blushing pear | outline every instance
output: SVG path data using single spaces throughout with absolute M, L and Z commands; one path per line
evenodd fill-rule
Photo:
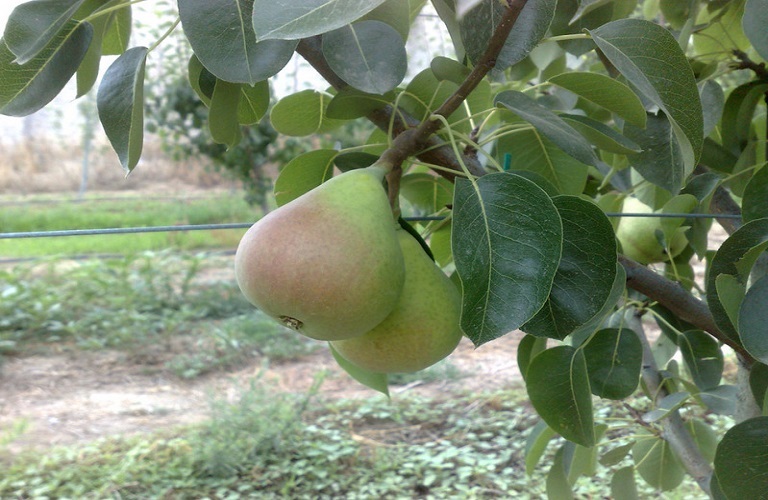
M 397 237 L 397 223 L 393 217 L 387 195 L 382 186 L 385 170 L 378 165 L 343 173 L 264 216 L 245 233 L 239 244 L 235 258 L 235 269 L 238 285 L 248 300 L 268 315 L 285 325 L 309 337 L 320 340 L 338 340 L 362 335 L 384 320 L 398 303 L 404 284 L 404 261 Z
M 623 217 L 619 223 L 616 233 L 617 238 L 621 244 L 622 252 L 625 256 L 639 263 L 646 265 L 652 263 L 665 262 L 675 257 L 683 251 L 687 245 L 687 240 L 682 230 L 678 230 L 668 245 L 668 252 L 659 242 L 656 236 L 656 230 L 661 230 L 661 221 L 659 217 Z M 627 213 L 653 213 L 653 209 L 636 198 L 630 197 L 624 200 L 622 212 Z
M 405 284 L 398 304 L 393 311 L 384 321 L 362 336 L 350 339 L 330 342 L 334 349 L 349 362 L 369 371 L 386 373 L 415 372 L 433 365 L 453 352 L 462 338 L 460 326 L 461 295 L 457 287 L 427 255 L 417 240 L 405 231 L 399 230 L 399 240 L 405 260 Z

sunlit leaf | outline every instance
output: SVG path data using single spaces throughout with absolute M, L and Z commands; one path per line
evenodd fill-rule
M 227 82 L 220 79 L 216 82 L 210 104 L 208 120 L 208 124 L 211 136 L 215 142 L 226 145 L 229 149 L 235 146 L 240 142 L 242 136 L 238 119 L 238 111 L 241 95 L 241 84 Z
M 562 224 L 557 210 L 549 197 L 533 183 L 515 174 L 497 173 L 483 176 L 474 183 L 461 179 L 457 180 L 454 195 L 452 244 L 456 269 L 461 279 L 463 290 L 462 329 L 475 344 L 479 345 L 499 337 L 519 327 L 541 309 L 549 295 L 559 262 L 562 245 Z
M 548 349 L 535 357 L 532 361 L 527 372 L 526 386 L 531 402 L 538 413 L 551 428 L 569 441 L 589 447 L 595 443 L 592 402 L 586 362 L 582 351 L 564 345 Z
M 296 2 L 292 0 L 252 0 L 252 23 L 258 40 L 274 39 L 296 40 L 328 32 L 353 22 L 382 4 L 385 0 L 313 0 L 302 2 Z
M 144 102 L 144 80 L 146 61 L 148 50 L 144 47 L 135 47 L 125 52 L 107 70 L 100 84 L 97 96 L 97 103 L 100 120 L 113 148 L 116 152 L 124 169 L 128 173 L 135 167 L 140 158 L 143 146 Z
M 333 176 L 333 162 L 339 151 L 326 149 L 319 149 L 302 154 L 289 161 L 281 170 L 275 182 L 274 190 L 275 198 L 278 206 L 282 206 L 323 183 Z

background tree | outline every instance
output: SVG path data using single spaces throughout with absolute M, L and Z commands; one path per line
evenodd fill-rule
M 268 118 L 270 126 L 285 136 L 313 136 L 363 117 L 379 127 L 364 142 L 339 149 L 324 148 L 300 154 L 284 165 L 276 183 L 293 198 L 326 180 L 332 165 L 344 170 L 377 163 L 386 167 L 390 202 L 395 213 L 408 210 L 444 218 L 417 226 L 441 266 L 455 270 L 463 288 L 461 328 L 479 346 L 518 328 L 527 334 L 520 344 L 518 360 L 532 404 L 543 419 L 529 437 L 528 461 L 534 465 L 553 435 L 565 437 L 550 467 L 547 487 L 551 498 L 569 497 L 572 483 L 631 454 L 634 466 L 614 470 L 614 496 L 633 499 L 636 475 L 661 490 L 673 490 L 687 473 L 713 498 L 766 498 L 768 482 L 768 334 L 765 316 L 768 290 L 764 252 L 768 244 L 768 182 L 765 105 L 768 88 L 768 0 L 580 0 L 434 0 L 432 4 L 455 45 L 456 59 L 437 58 L 406 83 L 408 27 L 426 3 L 418 0 L 329 0 L 305 5 L 281 0 L 178 0 L 178 19 L 169 21 L 167 34 L 181 27 L 194 52 L 187 65 L 189 86 L 207 109 L 207 126 L 214 141 L 231 149 L 240 144 L 244 126 Z M 0 46 L 0 113 L 24 117 L 42 108 L 76 75 L 80 96 L 95 84 L 102 55 L 117 55 L 98 86 L 98 115 L 124 169 L 130 173 L 140 158 L 143 140 L 146 65 L 167 35 L 147 47 L 130 45 L 132 3 L 122 0 L 31 1 L 14 10 Z M 296 52 L 330 84 L 328 89 L 295 92 L 271 106 L 269 78 L 280 72 Z M 592 397 L 623 400 L 640 389 L 648 398 L 647 407 L 625 407 L 635 424 L 631 437 L 592 411 Z M 626 200 L 642 201 L 643 228 L 627 213 L 619 223 L 605 215 L 620 212 Z M 735 415 L 734 424 L 721 439 L 707 423 L 708 413 Z M 730 235 L 717 251 L 707 248 L 713 215 Z M 386 376 L 346 367 L 361 381 L 386 392 Z M 662 332 L 652 343 L 644 331 L 643 318 L 655 320 Z M 739 373 L 734 380 L 723 379 L 725 360 L 735 358 Z M 695 276 L 693 263 L 705 263 L 706 277 Z M 640 242 L 621 237 L 646 233 Z

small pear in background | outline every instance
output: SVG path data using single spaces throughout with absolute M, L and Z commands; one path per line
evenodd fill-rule
M 306 336 L 320 340 L 346 339 L 364 334 L 385 319 L 392 311 L 400 298 L 405 277 L 404 262 L 397 235 L 397 227 L 382 181 L 386 171 L 378 165 L 342 173 L 263 217 L 246 232 L 238 247 L 235 258 L 235 268 L 238 285 L 248 300 L 265 313 Z
M 398 236 L 405 260 L 405 283 L 399 303 L 386 319 L 366 334 L 356 338 L 330 342 L 334 349 L 345 359 L 361 368 L 374 372 L 391 373 L 419 371 L 436 363 L 454 351 L 463 336 L 460 327 L 461 295 L 457 287 L 427 255 L 417 240 L 405 231 L 400 229 Z
M 683 251 L 688 243 L 682 229 L 678 230 L 668 245 L 669 253 L 659 242 L 656 236 L 656 230 L 661 230 L 661 222 L 660 217 L 626 217 L 622 218 L 616 231 L 616 236 L 621 244 L 622 252 L 625 256 L 639 263 L 645 264 L 665 262 L 675 257 Z M 653 209 L 636 198 L 629 197 L 624 200 L 622 212 L 627 213 L 642 213 L 653 214 Z

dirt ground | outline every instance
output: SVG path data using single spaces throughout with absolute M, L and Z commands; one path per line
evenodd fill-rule
M 7 360 L 0 375 L 0 434 L 22 418 L 28 423 L 27 431 L 9 446 L 9 452 L 15 453 L 29 447 L 42 448 L 54 445 L 91 441 L 102 437 L 143 433 L 204 420 L 208 415 L 209 402 L 212 396 L 235 398 L 263 368 L 263 360 L 257 359 L 235 371 L 210 374 L 191 381 L 185 381 L 168 374 L 160 374 L 144 365 L 131 363 L 132 356 L 116 351 L 78 352 L 38 355 Z M 450 380 L 431 382 L 413 382 L 405 386 L 392 386 L 392 398 L 407 391 L 438 398 L 454 392 L 508 387 L 521 381 L 516 361 L 516 345 L 523 334 L 513 333 L 499 340 L 476 349 L 466 338 L 449 360 L 462 374 Z M 375 392 L 356 383 L 338 367 L 327 349 L 320 349 L 315 353 L 297 360 L 270 365 L 261 379 L 276 391 L 307 392 L 321 369 L 328 371 L 318 395 L 325 398 L 361 398 L 377 396 Z

